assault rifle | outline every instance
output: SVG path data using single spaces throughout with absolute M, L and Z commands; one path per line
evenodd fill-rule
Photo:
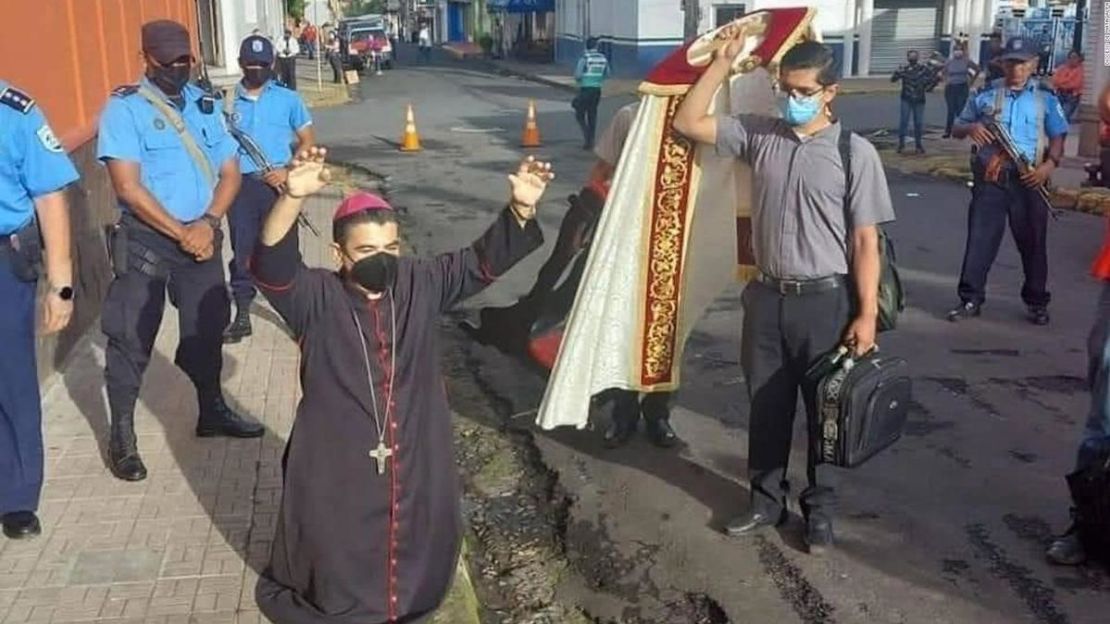
M 276 169 L 267 158 L 255 140 L 248 134 L 238 127 L 232 116 L 225 114 L 226 123 L 228 131 L 259 170 L 264 174 L 268 174 Z M 303 212 L 298 214 L 298 223 L 312 232 L 314 236 L 319 237 L 320 233 Z M 279 192 L 285 192 L 284 184 L 277 186 Z M 233 93 L 228 93 L 224 97 L 235 97 Z
M 1023 175 L 1035 169 L 1034 165 L 1019 151 L 1012 137 L 1006 128 L 997 120 L 997 113 L 992 105 L 984 106 L 984 127 L 994 136 L 996 141 L 1009 158 L 1014 162 L 1018 169 L 1019 174 Z M 1034 189 L 1045 204 L 1054 219 L 1059 219 L 1058 212 L 1052 204 L 1048 189 L 1046 184 L 1040 184 Z

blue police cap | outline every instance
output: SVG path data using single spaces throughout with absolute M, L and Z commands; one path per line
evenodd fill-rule
M 1033 46 L 1021 37 L 1013 37 L 1006 42 L 1001 57 L 1003 61 L 1010 60 L 1027 61 L 1035 58 L 1037 54 Z
M 259 35 L 253 35 L 246 38 L 242 43 L 240 48 L 239 59 L 243 65 L 250 65 L 254 64 L 269 65 L 274 62 L 274 49 L 272 44 L 269 39 Z

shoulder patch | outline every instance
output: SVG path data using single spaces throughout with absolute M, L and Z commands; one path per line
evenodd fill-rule
M 7 87 L 0 91 L 0 103 L 12 108 L 26 115 L 35 105 L 35 101 L 27 94 L 11 87 Z
M 139 88 L 138 84 L 132 84 L 130 85 L 123 85 L 116 88 L 111 92 L 113 96 L 120 97 L 126 97 L 134 94 L 138 92 Z

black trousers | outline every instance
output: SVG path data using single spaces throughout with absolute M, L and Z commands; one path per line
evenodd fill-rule
M 830 514 L 835 501 L 834 491 L 819 463 L 820 420 L 816 405 L 816 382 L 807 379 L 806 373 L 813 362 L 840 344 L 854 306 L 846 278 L 840 286 L 823 292 L 801 295 L 783 295 L 763 283 L 752 281 L 742 294 L 743 316 L 741 364 L 746 379 L 751 407 L 749 433 L 748 465 L 753 508 L 775 517 L 784 507 L 789 485 L 786 477 L 799 391 L 805 405 L 807 428 L 807 486 L 800 496 L 802 510 L 807 518 L 815 514 Z
M 291 57 L 287 58 L 279 57 L 277 60 L 277 67 L 280 81 L 288 88 L 293 90 L 297 90 L 296 77 L 296 57 Z
M 342 66 L 342 61 L 338 53 L 330 52 L 329 50 L 327 57 L 328 63 L 333 72 L 333 82 L 337 84 L 341 84 L 344 82 L 344 78 Z
M 950 84 L 945 87 L 944 95 L 947 106 L 947 113 L 945 130 L 945 134 L 951 134 L 955 120 L 963 109 L 969 96 L 969 84 Z
M 249 273 L 249 263 L 252 256 L 264 221 L 269 214 L 277 198 L 277 191 L 255 174 L 243 175 L 241 186 L 228 214 L 228 218 L 233 258 L 229 265 L 230 285 L 233 299 L 238 309 L 243 310 L 248 309 L 256 294 L 256 289 Z
M 1027 306 L 1047 306 L 1052 298 L 1047 289 L 1048 266 L 1047 243 L 1048 208 L 1036 192 L 1023 185 L 1012 167 L 998 184 L 984 181 L 980 171 L 976 171 L 967 225 L 968 232 L 958 291 L 960 300 L 978 305 L 986 301 L 986 285 L 989 272 L 999 250 L 1007 222 L 1021 257 L 1025 280 L 1020 296 Z
M 229 302 L 224 279 L 221 256 L 222 235 L 216 234 L 214 256 L 201 263 L 179 249 L 176 242 L 125 215 L 121 221 L 129 232 L 129 268 L 113 280 L 103 305 L 101 327 L 107 338 L 105 379 L 112 417 L 132 414 L 163 316 L 167 290 L 171 301 L 178 311 L 180 336 L 174 363 L 184 371 L 194 384 L 201 400 L 213 398 L 219 394 L 222 365 L 222 334 L 229 321 Z M 142 265 L 149 266 L 151 257 L 157 258 L 157 266 L 149 272 L 136 268 Z
M 586 147 L 593 148 L 596 134 L 598 109 L 602 93 L 600 88 L 581 88 L 572 105 L 575 111 L 577 121 L 582 131 Z

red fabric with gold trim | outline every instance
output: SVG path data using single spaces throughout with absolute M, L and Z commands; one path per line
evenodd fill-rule
M 765 14 L 771 14 L 769 26 L 763 34 L 763 42 L 752 52 L 752 56 L 758 56 L 764 65 L 774 60 L 786 50 L 782 49 L 796 37 L 798 29 L 804 24 L 812 9 L 805 7 L 797 7 L 756 11 L 743 16 L 749 17 Z M 662 86 L 693 85 L 709 66 L 691 66 L 687 59 L 687 51 L 696 41 L 685 45 L 654 67 L 644 82 Z

